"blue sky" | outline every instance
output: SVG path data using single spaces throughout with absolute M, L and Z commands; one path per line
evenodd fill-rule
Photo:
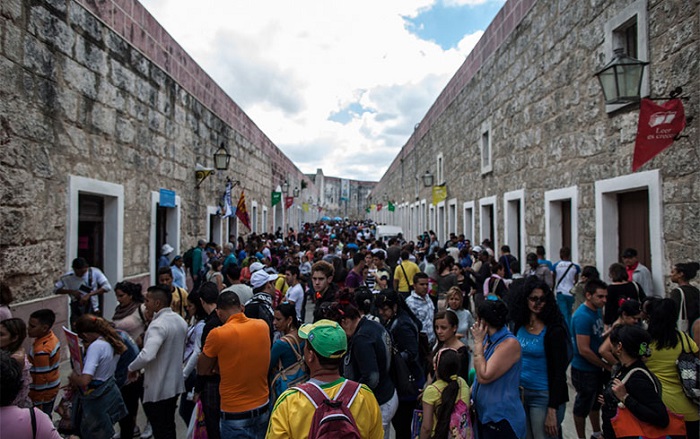
M 439 94 L 463 62 L 505 0 L 357 0 L 342 3 L 325 0 L 199 0 L 194 8 L 185 0 L 140 0 L 159 22 L 253 120 L 278 147 L 305 173 L 313 173 L 321 167 L 326 175 L 365 180 L 379 180 Z
M 407 24 L 407 29 L 422 39 L 436 42 L 444 50 L 455 48 L 464 36 L 480 30 L 484 30 L 506 1 L 489 1 L 478 4 L 449 5 L 441 1 L 422 11 L 415 17 L 405 17 Z

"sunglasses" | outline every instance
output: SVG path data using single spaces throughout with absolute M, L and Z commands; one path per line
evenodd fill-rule
M 531 303 L 535 304 L 544 303 L 546 302 L 546 297 L 544 296 L 529 296 L 528 299 Z

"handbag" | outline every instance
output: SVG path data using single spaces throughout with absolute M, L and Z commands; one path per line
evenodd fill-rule
M 208 439 L 208 435 L 205 422 L 203 409 L 201 400 L 198 400 L 195 406 L 189 421 L 188 428 L 186 435 L 186 439 Z
M 684 292 L 682 288 L 678 287 L 677 289 L 680 293 L 680 304 L 678 317 L 677 322 L 677 329 L 687 334 L 688 330 L 689 324 Z
M 390 373 L 398 394 L 400 397 L 417 395 L 419 392 L 417 379 L 412 372 L 407 362 L 403 357 L 398 349 L 392 340 L 391 352 L 392 350 Z
M 690 348 L 690 341 L 686 333 L 678 331 L 681 344 L 682 351 L 679 355 L 676 363 L 682 388 L 685 394 L 690 400 L 696 404 L 700 404 L 700 359 L 697 358 Z
M 411 439 L 419 439 L 420 435 L 420 431 L 422 426 L 423 416 L 423 411 L 420 409 L 414 409 L 413 411 L 411 427 Z
M 683 416 L 668 411 L 669 423 L 666 427 L 658 427 L 642 421 L 637 418 L 622 404 L 618 404 L 617 414 L 610 420 L 616 437 L 626 437 L 631 436 L 635 437 L 642 436 L 649 439 L 664 438 L 668 436 L 680 435 L 685 436 L 686 432 L 685 422 Z M 638 371 L 644 373 L 652 382 L 658 395 L 658 389 L 654 380 L 648 371 L 642 368 L 634 368 L 629 371 L 621 381 L 624 384 L 634 372 Z

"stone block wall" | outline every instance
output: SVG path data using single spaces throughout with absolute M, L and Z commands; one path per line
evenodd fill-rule
M 0 278 L 10 283 L 18 302 L 50 295 L 54 282 L 66 269 L 68 186 L 70 176 L 80 176 L 124 186 L 123 278 L 141 280 L 149 270 L 149 241 L 151 222 L 151 193 L 162 188 L 174 190 L 181 199 L 181 252 L 205 235 L 208 218 L 207 206 L 216 205 L 222 194 L 226 175 L 242 183 L 248 203 L 270 206 L 270 191 L 287 178 L 297 185 L 304 179 L 311 194 L 316 188 L 235 103 L 184 51 L 137 1 L 3 0 L 0 4 Z M 213 154 L 223 142 L 232 156 L 230 170 L 212 175 L 196 190 L 194 174 L 195 162 L 213 168 Z M 273 231 L 272 208 L 268 208 L 268 230 Z M 234 204 L 241 189 L 235 188 Z M 258 231 L 262 222 L 260 207 Z M 109 279 L 113 284 L 122 279 Z
M 604 50 L 604 24 L 633 1 L 628 0 L 577 2 L 573 1 L 526 1 L 508 0 L 480 41 L 433 105 L 373 191 L 373 195 L 384 195 L 398 204 L 430 199 L 430 191 L 417 179 L 428 170 L 436 175 L 436 157 L 442 152 L 449 199 L 457 197 L 459 216 L 455 232 L 462 232 L 462 202 L 475 201 L 475 238 L 479 238 L 479 198 L 496 196 L 499 244 L 504 244 L 503 196 L 506 192 L 525 189 L 525 225 L 528 251 L 545 242 L 545 191 L 578 186 L 579 263 L 596 264 L 596 221 L 595 184 L 603 180 L 632 174 L 631 165 L 638 120 L 638 107 L 633 106 L 611 114 L 606 113 L 601 88 L 593 74 L 610 60 Z M 689 99 L 684 102 L 687 115 L 692 117 L 681 139 L 644 166 L 640 171 L 659 170 L 662 183 L 662 243 L 666 274 L 670 263 L 698 259 L 700 221 L 699 120 L 700 7 L 698 3 L 681 0 L 649 0 L 647 4 L 650 89 L 653 97 L 664 97 L 676 86 L 682 86 Z M 481 174 L 479 142 L 483 123 L 490 123 L 493 155 L 491 172 Z M 559 249 L 549 249 L 550 257 L 557 259 Z

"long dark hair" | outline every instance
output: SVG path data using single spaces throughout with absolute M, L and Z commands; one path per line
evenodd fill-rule
M 376 295 L 374 303 L 376 308 L 389 307 L 397 306 L 397 317 L 399 313 L 404 313 L 409 316 L 416 326 L 419 333 L 422 329 L 422 323 L 406 303 L 404 298 L 395 291 L 390 289 L 385 289 Z
M 436 411 L 436 419 L 435 432 L 432 437 L 436 439 L 448 439 L 450 431 L 450 417 L 454 408 L 460 389 L 459 381 L 457 376 L 460 368 L 460 359 L 456 350 L 448 348 L 437 352 L 436 362 L 437 378 L 447 382 L 447 386 L 443 390 L 441 394 L 441 402 Z
M 510 316 L 514 324 L 514 333 L 516 333 L 520 327 L 528 324 L 530 320 L 530 311 L 528 304 L 529 297 L 536 288 L 542 290 L 546 299 L 543 307 L 538 316 L 547 327 L 557 323 L 563 322 L 563 317 L 556 303 L 556 299 L 550 287 L 543 281 L 536 276 L 529 276 L 525 281 L 521 288 L 517 290 L 515 299 L 511 305 Z
M 666 348 L 671 349 L 675 348 L 679 341 L 677 331 L 676 324 L 678 313 L 678 309 L 673 299 L 666 298 L 651 302 L 647 308 L 649 315 L 649 320 L 648 331 L 651 336 L 651 340 L 655 343 L 658 349 L 662 349 Z

